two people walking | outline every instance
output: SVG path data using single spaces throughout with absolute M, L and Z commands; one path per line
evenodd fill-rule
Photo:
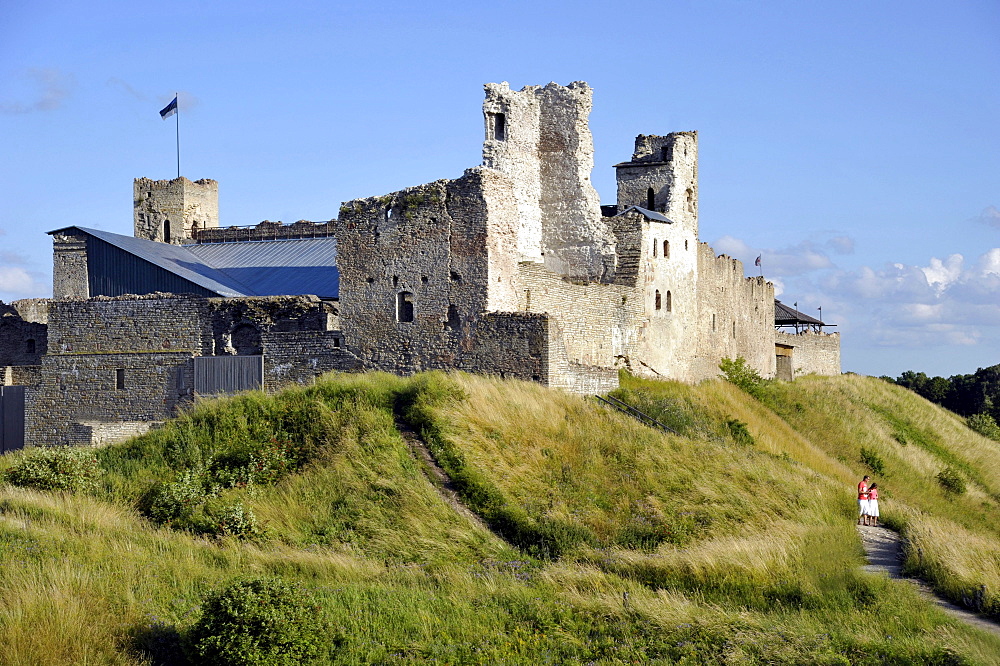
M 877 526 L 879 514 L 878 499 L 878 486 L 876 482 L 869 485 L 870 477 L 866 474 L 858 485 L 859 525 L 873 526 Z

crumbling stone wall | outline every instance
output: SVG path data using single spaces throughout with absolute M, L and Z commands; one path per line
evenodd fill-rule
M 601 214 L 598 196 L 590 181 L 593 164 L 593 145 L 588 119 L 592 104 L 592 91 L 585 82 L 575 82 L 568 85 L 527 86 L 520 91 L 512 91 L 507 83 L 485 85 L 486 99 L 483 107 L 486 124 L 486 137 L 483 149 L 483 165 L 508 175 L 513 184 L 519 220 L 517 247 L 521 259 L 543 263 L 555 273 L 578 279 L 611 279 L 614 269 L 614 236 Z
M 181 244 L 191 242 L 196 231 L 219 226 L 218 202 L 218 184 L 215 180 L 203 179 L 193 182 L 183 177 L 170 180 L 155 180 L 140 178 L 134 180 L 134 235 L 138 238 L 169 243 Z
M 665 136 L 649 135 L 639 135 L 636 139 L 632 161 L 617 164 L 618 201 L 619 211 L 631 206 L 638 206 L 661 213 L 697 237 L 698 233 L 698 159 L 697 132 L 676 132 Z
M 15 366 L 38 365 L 41 357 L 45 353 L 47 346 L 47 324 L 24 320 L 16 309 L 0 302 L 0 366 Z
M 698 288 L 699 310 L 696 354 L 692 355 L 694 360 L 693 374 L 700 377 L 718 375 L 718 364 L 721 359 L 743 357 L 766 378 L 775 376 L 774 335 L 774 286 L 761 277 L 744 278 L 743 263 L 724 255 L 716 256 L 708 243 L 699 243 L 698 272 Z
M 794 377 L 812 373 L 823 375 L 839 375 L 841 371 L 840 346 L 840 333 L 818 333 L 810 330 L 794 334 L 777 331 L 775 337 L 775 342 L 792 347 L 792 364 Z
M 344 352 L 336 352 L 342 333 L 327 328 L 336 321 L 335 305 L 307 296 L 212 299 L 188 295 L 153 294 L 140 296 L 98 297 L 83 301 L 55 301 L 50 304 L 48 353 L 41 357 L 40 370 L 27 393 L 26 418 L 28 442 L 39 445 L 104 441 L 121 433 L 133 432 L 139 423 L 163 421 L 194 400 L 193 356 L 240 353 L 232 346 L 232 337 L 244 326 L 256 332 L 260 349 L 252 350 L 265 355 L 266 387 L 276 389 L 282 382 L 311 380 L 313 369 L 355 369 L 359 364 Z M 298 373 L 282 372 L 281 365 L 291 363 L 299 365 Z M 321 354 L 328 345 L 330 354 Z
M 53 242 L 53 299 L 60 299 L 84 300 L 89 297 L 89 279 L 87 249 L 87 234 L 67 230 L 52 234 Z

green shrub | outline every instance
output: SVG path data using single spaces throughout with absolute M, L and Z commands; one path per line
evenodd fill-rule
M 175 481 L 158 484 L 151 490 L 141 508 L 142 512 L 148 517 L 159 524 L 167 524 L 180 519 L 190 518 L 198 508 L 207 498 L 209 494 L 206 490 L 202 473 L 194 470 L 185 470 Z
M 258 535 L 260 531 L 255 514 L 240 501 L 216 502 L 206 503 L 204 510 L 203 517 L 196 531 L 219 535 L 226 535 L 244 538 L 251 538 Z
M 993 440 L 1000 441 L 1000 428 L 993 416 L 987 413 L 982 413 L 968 417 L 966 421 L 969 428 L 978 433 Z
M 884 460 L 873 450 L 862 447 L 860 453 L 859 461 L 875 474 L 880 475 L 884 475 Z
M 754 446 L 755 440 L 747 428 L 747 424 L 736 419 L 730 419 L 726 421 L 726 426 L 731 437 L 736 443 L 747 446 Z
M 940 472 L 936 478 L 941 485 L 946 491 L 957 495 L 964 494 L 967 490 L 965 481 L 958 471 L 949 466 Z
M 722 359 L 719 366 L 726 380 L 737 386 L 747 393 L 757 398 L 761 397 L 765 380 L 761 376 L 757 370 L 750 366 L 742 356 L 734 360 L 727 358 Z
M 289 584 L 279 579 L 253 579 L 238 581 L 208 595 L 202 603 L 202 615 L 185 636 L 185 644 L 193 662 L 210 666 L 290 666 L 313 661 L 327 649 L 326 630 L 322 609 L 313 594 L 296 585 Z
M 95 489 L 102 471 L 93 451 L 86 448 L 58 447 L 32 449 L 24 453 L 5 473 L 5 480 L 12 485 L 37 489 L 75 492 Z

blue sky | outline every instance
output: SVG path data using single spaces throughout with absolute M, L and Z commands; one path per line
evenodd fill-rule
M 995 0 L 822 2 L 801 1 L 507 2 L 199 2 L 142 3 L 3 0 L 0 14 L 0 300 L 51 295 L 51 242 L 45 231 L 73 224 L 131 234 L 132 178 L 176 176 L 174 121 L 161 121 L 157 112 L 180 91 L 181 171 L 188 178 L 219 180 L 222 225 L 334 218 L 342 201 L 458 175 L 481 161 L 483 83 L 507 80 L 513 86 L 585 80 L 595 89 L 591 121 L 596 151 L 593 181 L 605 204 L 615 199 L 613 164 L 629 158 L 635 134 L 699 130 L 701 237 L 749 266 L 762 253 L 764 274 L 782 291 L 781 299 L 840 326 L 845 371 L 897 375 L 908 368 L 948 376 L 1000 362 L 1000 3 Z

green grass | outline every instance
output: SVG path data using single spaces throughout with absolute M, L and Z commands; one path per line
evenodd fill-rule
M 182 664 L 182 639 L 198 617 L 204 595 L 236 578 L 275 576 L 304 585 L 320 599 L 331 632 L 322 663 L 579 663 L 819 663 L 997 663 L 1000 640 L 949 620 L 904 584 L 861 572 L 862 555 L 854 524 L 853 484 L 864 470 L 858 459 L 863 446 L 884 460 L 883 513 L 912 540 L 907 565 L 956 598 L 985 583 L 990 604 L 1000 586 L 1000 535 L 994 521 L 1000 467 L 996 443 L 971 433 L 959 419 L 883 382 L 858 377 L 806 378 L 792 384 L 765 384 L 757 400 L 724 381 L 691 386 L 624 377 L 618 395 L 681 432 L 668 436 L 586 399 L 526 383 L 456 374 L 429 373 L 406 379 L 382 374 L 326 376 L 313 385 L 271 396 L 255 393 L 203 404 L 154 433 L 97 452 L 104 473 L 97 490 L 85 495 L 0 486 L 0 653 L 7 664 Z M 260 530 L 240 537 L 196 531 L 194 522 L 155 523 L 144 515 L 151 491 L 187 473 L 197 474 L 220 501 L 239 502 L 256 516 Z M 455 512 L 426 477 L 395 426 L 398 418 L 417 429 L 489 530 Z M 944 492 L 934 475 L 965 464 L 970 490 L 957 498 Z M 907 427 L 938 448 L 897 440 L 904 414 Z M 280 459 L 261 457 L 274 442 L 288 442 Z

